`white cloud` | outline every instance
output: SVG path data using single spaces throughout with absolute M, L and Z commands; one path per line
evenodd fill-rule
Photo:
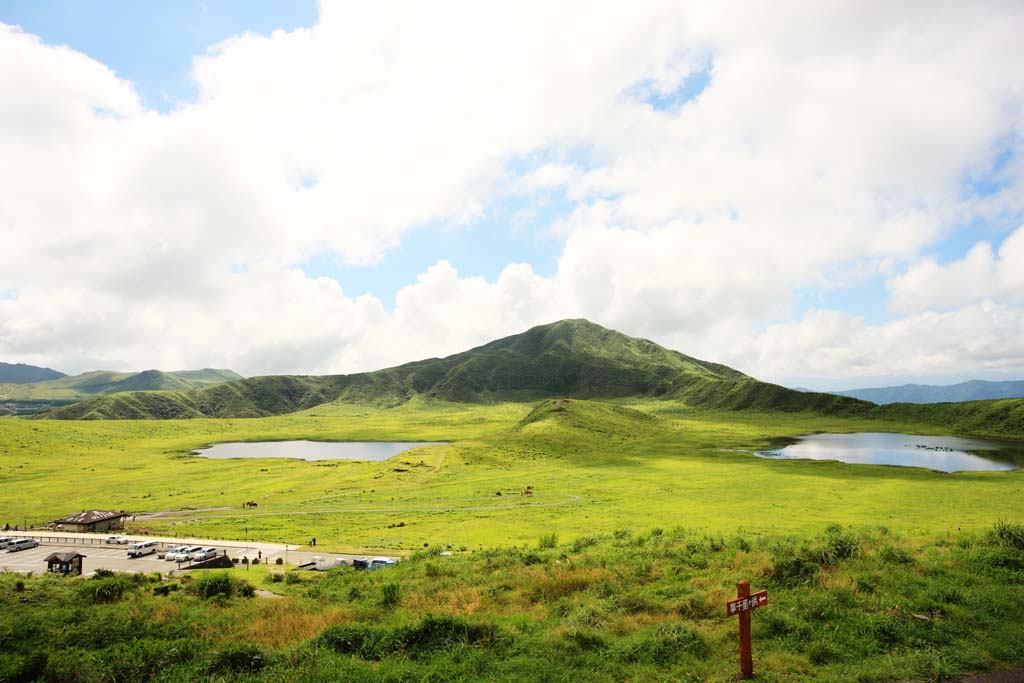
M 822 377 L 853 380 L 860 377 L 946 375 L 968 372 L 1020 372 L 1024 365 L 1024 310 L 984 302 L 945 313 L 927 312 L 909 316 L 887 324 L 869 325 L 862 318 L 834 310 L 811 310 L 799 321 L 770 326 L 766 331 L 747 340 L 749 350 L 757 355 L 754 364 L 769 378 Z
M 918 362 L 914 347 L 899 335 L 972 321 L 997 335 L 1019 314 L 1024 238 L 1020 230 L 995 253 L 984 244 L 950 267 L 923 261 L 890 281 L 894 310 L 912 315 L 888 325 L 870 327 L 841 312 L 819 312 L 790 323 L 791 293 L 802 287 L 830 287 L 864 273 L 897 272 L 935 241 L 975 219 L 997 222 L 1024 212 L 1024 54 L 1018 48 L 1024 8 L 1018 4 L 845 4 L 513 3 L 328 3 L 313 28 L 230 38 L 195 60 L 199 98 L 165 115 L 143 109 L 131 85 L 89 57 L 0 26 L 0 292 L 18 292 L 0 297 L 0 357 L 65 368 L 223 365 L 245 372 L 354 371 L 451 352 L 558 317 L 580 316 L 770 377 L 791 371 L 779 352 L 798 354 L 801 368 L 832 374 Z M 510 264 L 494 282 L 462 277 L 443 260 L 399 292 L 392 311 L 373 296 L 349 298 L 334 281 L 307 277 L 296 265 L 326 250 L 349 264 L 374 264 L 412 229 L 428 223 L 469 224 L 510 195 L 556 191 L 574 203 L 574 211 L 545 229 L 565 242 L 556 275 L 540 278 L 527 264 Z M 671 93 L 687 76 L 710 65 L 710 82 L 698 99 L 662 112 L 640 98 L 644 92 Z M 933 352 L 926 363 L 993 363 L 992 348 L 1017 361 L 1016 342 L 991 340 L 981 350 L 951 344 Z M 999 186 L 983 195 L 964 191 L 964 177 L 984 177 L 1002 154 Z
M 963 258 L 943 266 L 930 259 L 915 265 L 902 274 L 889 280 L 887 286 L 891 296 L 890 306 L 897 312 L 916 312 L 935 309 L 942 310 L 958 307 L 990 298 L 1024 305 L 1024 225 L 1006 238 L 996 255 L 989 242 L 980 242 L 974 245 Z

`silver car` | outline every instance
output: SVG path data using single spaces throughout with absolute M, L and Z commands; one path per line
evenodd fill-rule
M 169 548 L 165 550 L 164 559 L 167 561 L 175 561 L 177 554 L 184 550 L 188 550 L 188 546 L 182 546 L 174 546 Z

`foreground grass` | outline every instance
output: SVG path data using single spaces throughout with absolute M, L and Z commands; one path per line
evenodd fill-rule
M 761 681 L 930 681 L 1024 662 L 1024 592 L 1024 526 L 1002 524 L 983 532 L 944 535 L 928 539 L 900 534 L 883 527 L 860 529 L 831 525 L 802 536 L 748 537 L 710 534 L 681 528 L 587 536 L 565 545 L 548 536 L 527 547 L 494 549 L 448 557 L 425 551 L 389 570 L 268 573 L 264 567 L 168 580 L 117 575 L 86 579 L 0 577 L 0 681 L 93 682 L 105 681 L 506 681 L 511 682 L 732 681 L 736 674 L 736 619 L 723 616 L 740 578 L 769 591 L 770 604 L 754 613 L 755 668 Z M 254 598 L 246 580 L 286 596 L 280 599 Z
M 923 535 L 984 528 L 1000 519 L 1021 522 L 1024 481 L 1019 472 L 944 474 L 920 469 L 758 459 L 747 452 L 779 437 L 816 431 L 903 431 L 934 434 L 934 426 L 796 415 L 697 411 L 678 403 L 653 401 L 619 405 L 579 401 L 489 406 L 416 401 L 390 409 L 335 404 L 276 418 L 216 420 L 75 422 L 0 420 L 0 521 L 42 523 L 84 508 L 125 509 L 135 513 L 170 511 L 160 518 L 137 517 L 132 531 L 229 539 L 245 537 L 302 544 L 312 535 L 325 550 L 389 549 L 409 552 L 426 547 L 467 550 L 532 543 L 543 533 L 555 531 L 564 541 L 626 527 L 638 529 L 682 525 L 709 533 L 758 535 L 803 534 L 831 522 L 861 526 L 883 524 L 896 531 Z M 191 450 L 214 442 L 265 439 L 449 441 L 447 445 L 418 449 L 381 463 L 274 460 L 210 460 L 189 456 Z M 260 502 L 256 511 L 240 508 L 247 499 Z

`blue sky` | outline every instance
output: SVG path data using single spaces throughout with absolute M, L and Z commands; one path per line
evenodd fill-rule
M 33 87 L 0 92 L 0 106 L 29 115 L 9 121 L 16 140 L 53 140 L 77 155 L 52 157 L 46 145 L 6 149 L 10 169 L 39 169 L 10 179 L 47 178 L 16 197 L 0 224 L 23 242 L 21 259 L 0 272 L 0 353 L 62 367 L 226 365 L 245 372 L 353 370 L 450 352 L 559 317 L 584 317 L 778 382 L 843 387 L 871 378 L 1008 376 L 1024 371 L 1024 349 L 1005 342 L 1024 315 L 1014 262 L 1022 218 L 1019 104 L 1013 17 L 961 8 L 923 27 L 919 10 L 908 6 L 881 20 L 866 6 L 837 22 L 828 6 L 740 12 L 710 7 L 604 7 L 582 16 L 567 7 L 465 7 L 240 0 L 111 2 L 0 0 L 0 21 L 39 37 L 39 46 L 0 33 L 20 54 L 7 79 L 32 73 Z M 103 322 L 140 306 L 140 272 L 171 272 L 193 262 L 195 287 L 143 300 L 152 329 L 121 350 L 106 347 Z M 59 44 L 80 52 L 129 81 L 149 114 L 131 110 L 114 84 L 94 73 L 85 82 Z M 237 302 L 259 273 L 285 322 L 263 339 L 264 309 L 243 310 Z M 211 103 L 197 103 L 193 60 L 222 40 L 255 33 L 207 61 Z M 847 20 L 884 32 L 919 31 L 916 45 L 848 40 Z M 169 339 L 173 316 L 201 316 L 217 340 Z M 115 110 L 120 131 L 90 119 L 59 129 L 83 96 L 96 112 Z M 52 259 L 62 229 L 95 243 L 96 251 Z M 108 302 L 91 322 L 72 305 L 37 316 L 42 300 Z M 73 297 L 39 271 L 20 266 L 53 259 L 53 273 L 79 272 Z M 982 240 L 998 255 L 989 263 L 959 263 Z M 312 340 L 308 320 L 338 319 Z M 167 233 L 177 241 L 148 249 L 150 235 Z M 315 284 L 322 275 L 337 280 L 341 294 Z M 535 186 L 523 180 L 545 169 L 553 174 Z M 408 287 L 410 308 L 402 311 L 395 294 Z M 109 133 L 109 154 L 89 157 Z M 806 40 L 799 26 L 814 26 L 819 40 Z M 954 33 L 962 45 L 956 54 L 945 48 Z M 458 273 L 430 271 L 443 260 Z M 368 293 L 380 307 L 354 302 Z M 992 79 L 974 79 L 981 63 Z M 208 149 L 190 149 L 197 134 Z M 401 347 L 415 329 L 416 347 Z M 438 328 L 420 336 L 425 320 Z M 980 328 L 964 342 L 966 325 Z
M 278 29 L 287 30 L 314 25 L 317 15 L 317 2 L 298 0 L 283 2 L 272 0 L 120 0 L 116 2 L 83 2 L 79 0 L 0 0 L 0 21 L 17 25 L 50 43 L 67 45 L 109 66 L 121 77 L 131 81 L 147 107 L 167 112 L 176 102 L 190 100 L 196 95 L 196 88 L 190 77 L 192 60 L 223 39 L 248 31 L 266 34 Z

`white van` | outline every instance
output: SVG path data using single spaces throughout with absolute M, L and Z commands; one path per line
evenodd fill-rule
M 138 542 L 131 545 L 127 551 L 127 555 L 129 558 L 140 557 L 157 552 L 158 543 L 155 541 L 149 541 L 147 542 Z
M 21 538 L 8 545 L 8 552 L 15 552 L 36 547 L 39 545 L 38 540 L 31 538 Z

